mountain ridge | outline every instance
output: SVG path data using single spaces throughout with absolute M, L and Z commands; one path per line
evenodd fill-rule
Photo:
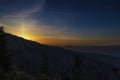
M 10 53 L 13 60 L 13 62 L 19 69 L 24 71 L 31 75 L 36 76 L 40 76 L 37 74 L 39 74 L 42 61 L 42 54 L 47 53 L 48 57 L 49 57 L 50 71 L 52 75 L 60 75 L 60 73 L 64 68 L 68 70 L 69 72 L 72 68 L 73 63 L 74 65 L 74 60 L 76 56 L 80 56 L 78 57 L 83 61 L 85 70 L 86 72 L 87 78 L 90 80 L 98 80 L 98 76 L 102 75 L 100 76 L 102 77 L 107 76 L 111 77 L 112 73 L 113 74 L 111 70 L 114 66 L 113 65 L 109 65 L 104 63 L 88 57 L 83 55 L 85 53 L 76 52 L 59 47 L 53 46 L 44 45 L 33 41 L 26 40 L 22 38 L 9 34 L 7 35 L 8 39 L 8 45 L 9 53 Z M 101 72 L 104 71 L 105 73 Z M 103 78 L 102 80 L 104 80 Z

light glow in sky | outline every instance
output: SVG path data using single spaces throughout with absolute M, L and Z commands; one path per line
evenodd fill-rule
M 1 0 L 0 3 L 0 25 L 5 26 L 5 31 L 24 38 L 27 39 L 39 42 L 40 43 L 51 45 L 66 46 L 71 46 L 90 45 L 116 45 L 120 44 L 120 17 L 119 13 L 120 13 L 119 7 L 120 7 L 118 3 L 120 3 L 119 1 L 112 1 L 112 0 L 108 2 L 108 0 L 101 1 L 101 0 L 90 2 L 90 0 L 85 1 L 83 0 L 57 0 L 18 0 Z M 118 7 L 113 6 L 118 4 Z M 106 2 L 111 4 L 103 4 L 106 3 Z

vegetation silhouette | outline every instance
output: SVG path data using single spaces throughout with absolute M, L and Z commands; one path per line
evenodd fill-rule
M 12 58 L 10 54 L 9 53 L 8 46 L 7 48 L 8 41 L 7 36 L 8 34 L 4 31 L 4 27 L 2 25 L 0 28 L 0 80 L 89 80 L 85 78 L 87 77 L 86 74 L 85 65 L 83 64 L 85 64 L 83 59 L 81 59 L 81 57 L 77 55 L 78 56 L 74 55 L 72 59 L 73 59 L 73 64 L 70 66 L 68 67 L 72 67 L 70 69 L 66 68 L 64 68 L 60 69 L 60 73 L 54 72 L 55 71 L 51 69 L 51 65 L 55 63 L 48 63 L 50 62 L 50 58 L 49 54 L 53 52 L 54 47 L 51 52 L 47 51 L 47 47 L 46 49 L 45 44 L 44 46 L 45 50 L 44 48 L 41 58 L 42 60 L 40 62 L 41 65 L 39 73 L 40 73 L 38 77 L 31 75 L 28 74 L 30 73 L 26 73 L 18 68 L 15 64 L 12 63 Z M 112 68 L 111 71 L 113 76 L 115 77 L 119 80 L 119 69 L 115 68 Z M 102 79 L 103 80 L 109 80 L 110 78 L 110 77 L 105 75 L 104 77 L 104 75 L 100 73 L 101 74 L 96 74 L 96 76 L 99 76 L 98 80 Z M 52 75 L 53 73 L 57 75 L 57 76 Z M 34 42 L 32 43 L 36 44 L 38 43 Z M 55 48 L 56 52 L 58 48 Z M 64 64 L 65 67 L 68 64 Z M 30 62 L 28 61 L 29 63 L 27 64 L 30 64 Z M 55 65 L 54 68 L 56 68 Z M 60 64 L 62 63 L 57 63 Z M 41 46 L 43 46 L 42 44 Z M 103 64 L 102 62 L 101 64 Z
M 4 27 L 2 25 L 0 28 L 0 64 L 2 69 L 6 72 L 8 72 L 10 70 L 12 62 L 11 64 L 11 58 L 8 52 L 7 45 L 7 36 L 5 32 L 4 31 Z
M 76 56 L 74 61 L 73 70 L 73 80 L 84 80 L 85 72 L 83 62 L 78 56 Z

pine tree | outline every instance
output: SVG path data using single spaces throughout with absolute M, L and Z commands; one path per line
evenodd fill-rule
M 7 77 L 9 72 L 11 68 L 11 60 L 10 56 L 8 52 L 7 45 L 7 35 L 4 31 L 4 29 L 1 25 L 0 30 L 0 66 L 2 70 L 1 74 L 0 75 L 0 79 L 5 80 L 7 80 Z
M 49 72 L 49 67 L 48 60 L 48 56 L 45 52 L 42 56 L 42 62 L 40 74 L 40 80 L 51 80 Z
M 115 68 L 114 66 L 112 69 L 113 76 L 118 80 L 120 80 L 119 73 L 119 69 Z
M 43 53 L 42 60 L 41 73 L 41 74 L 45 74 L 49 75 L 49 68 L 48 61 L 48 57 L 46 53 L 44 55 Z
M 71 80 L 69 78 L 68 71 L 64 70 L 61 72 L 61 80 Z
M 4 71 L 8 71 L 10 69 L 11 65 L 11 61 L 10 56 L 8 52 L 7 45 L 7 36 L 5 32 L 4 33 L 4 28 L 2 27 L 0 27 L 0 65 Z
M 83 63 L 81 59 L 80 61 L 80 59 L 77 55 L 74 62 L 75 64 L 73 66 L 73 80 L 83 80 L 84 75 L 84 71 L 83 73 L 84 70 L 83 67 Z

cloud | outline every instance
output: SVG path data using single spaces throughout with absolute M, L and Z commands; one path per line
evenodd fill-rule
M 34 4 L 31 8 L 28 9 L 23 11 L 23 14 L 27 15 L 35 13 L 39 11 L 40 12 L 42 12 L 44 10 L 45 0 L 36 0 Z
M 29 8 L 20 10 L 19 12 L 18 12 L 13 11 L 15 12 L 8 15 L 5 15 L 1 18 L 24 18 L 32 16 L 32 14 L 39 12 L 43 12 L 45 4 L 45 0 L 34 0 L 33 6 L 32 4 Z
M 29 26 L 29 29 L 32 25 L 33 27 L 37 26 L 36 23 L 37 21 L 31 18 L 33 16 L 31 15 L 38 12 L 42 12 L 44 8 L 45 2 L 45 0 L 34 0 L 34 2 L 32 6 L 27 9 L 23 10 L 25 9 L 21 10 L 19 11 L 21 12 L 16 12 L 11 14 L 2 16 L 0 20 L 0 25 L 6 26 L 7 27 L 7 31 L 9 32 L 16 31 L 17 29 L 18 33 L 20 29 L 24 27 L 28 28 Z

